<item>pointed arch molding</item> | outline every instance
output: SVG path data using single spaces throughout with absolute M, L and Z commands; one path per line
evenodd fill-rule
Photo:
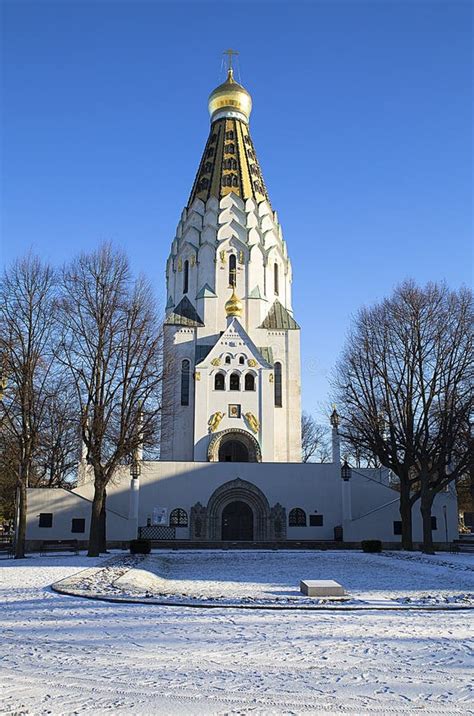
M 209 500 L 207 507 L 207 538 L 212 541 L 221 539 L 222 517 L 222 512 L 227 505 L 235 501 L 243 501 L 251 508 L 254 516 L 254 541 L 268 541 L 286 539 L 286 512 L 279 504 L 271 508 L 265 495 L 257 486 L 248 481 L 237 478 L 222 485 L 214 491 Z M 283 510 L 283 519 L 279 513 Z
M 240 440 L 247 448 L 249 452 L 249 462 L 262 462 L 261 448 L 256 438 L 244 429 L 230 428 L 219 432 L 214 435 L 209 443 L 208 452 L 208 461 L 213 462 L 218 462 L 219 458 L 219 451 L 221 444 L 233 439 Z

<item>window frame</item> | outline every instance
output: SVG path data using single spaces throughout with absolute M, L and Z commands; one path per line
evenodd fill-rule
M 236 254 L 232 253 L 229 257 L 229 269 L 228 273 L 229 287 L 235 288 L 237 281 L 236 282 L 237 276 L 237 258 Z
M 226 374 L 221 371 L 219 371 L 215 373 L 214 378 L 214 390 L 220 392 L 225 391 L 225 375 Z M 217 387 L 218 377 L 219 379 L 219 383 L 221 378 L 222 378 L 222 387 Z
M 307 517 L 306 513 L 304 509 L 299 507 L 294 507 L 289 511 L 288 518 L 288 527 L 307 527 Z
M 80 517 L 82 518 L 72 518 L 71 521 L 71 533 L 80 534 L 84 534 L 86 530 L 86 522 L 85 518 Z M 84 529 L 75 529 L 75 527 L 79 527 L 77 523 L 81 523 L 83 528 Z
M 47 529 L 52 528 L 53 526 L 53 513 L 39 513 L 38 518 L 38 528 Z M 44 521 L 48 522 L 48 524 L 43 524 Z M 49 518 L 47 520 L 43 519 L 45 518 Z
M 178 507 L 171 510 L 169 518 L 169 527 L 180 527 L 184 528 L 189 526 L 188 514 L 186 510 Z
M 274 293 L 277 297 L 278 296 L 280 295 L 279 286 L 279 266 L 277 262 L 274 262 L 274 270 L 273 268 L 274 274 L 273 278 L 274 282 Z
M 184 262 L 183 269 L 183 294 L 187 294 L 189 290 L 189 260 L 186 259 Z
M 181 363 L 181 383 L 180 400 L 181 406 L 190 406 L 190 383 L 191 363 L 189 359 L 183 359 Z
M 274 365 L 274 406 L 279 408 L 283 407 L 282 372 L 282 366 L 281 362 L 277 361 Z
M 237 392 L 241 390 L 240 383 L 241 385 L 241 377 L 240 373 L 234 371 L 230 374 L 229 381 L 229 390 L 232 391 Z M 233 387 L 233 379 L 237 379 L 237 383 L 238 387 Z
M 247 372 L 244 377 L 244 391 L 253 392 L 256 390 L 256 378 L 255 374 L 251 372 Z M 247 383 L 251 378 L 251 381 L 252 387 L 247 387 Z

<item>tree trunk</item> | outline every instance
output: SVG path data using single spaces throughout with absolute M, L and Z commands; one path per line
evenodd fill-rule
M 106 552 L 107 550 L 106 525 L 106 497 L 107 499 L 106 489 L 104 489 L 102 504 L 100 515 L 100 531 L 99 548 L 101 553 Z
M 434 554 L 434 551 L 432 535 L 431 518 L 432 506 L 434 495 L 431 491 L 422 486 L 421 499 L 421 504 L 420 508 L 422 517 L 423 531 L 423 544 L 422 551 L 427 554 Z
M 92 506 L 89 538 L 88 557 L 96 557 L 100 555 L 102 545 L 101 530 L 101 514 L 104 501 L 105 487 L 102 482 L 96 481 Z
M 18 503 L 15 506 L 16 513 L 15 532 L 15 559 L 21 559 L 25 557 L 26 524 L 27 504 L 27 494 L 25 481 L 21 478 L 18 483 L 17 496 Z
M 409 551 L 413 551 L 412 520 L 412 503 L 410 497 L 410 486 L 406 484 L 401 480 L 400 483 L 400 513 L 402 525 L 402 532 L 401 539 L 402 549 Z

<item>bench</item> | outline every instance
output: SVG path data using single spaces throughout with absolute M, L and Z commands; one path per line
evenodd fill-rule
M 0 542 L 0 553 L 4 553 L 8 555 L 9 556 L 13 556 L 14 550 L 14 544 L 12 539 L 1 539 Z
M 78 539 L 72 539 L 70 540 L 43 540 L 40 545 L 40 554 L 47 552 L 66 551 L 70 551 L 78 554 L 79 550 Z

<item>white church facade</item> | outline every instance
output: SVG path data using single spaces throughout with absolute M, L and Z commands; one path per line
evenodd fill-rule
M 209 97 L 210 131 L 189 200 L 181 215 L 166 267 L 167 300 L 164 332 L 165 374 L 160 461 L 141 461 L 140 476 L 131 478 L 128 468 L 121 469 L 107 491 L 107 539 L 110 544 L 120 544 L 141 535 L 166 546 L 233 543 L 297 545 L 333 541 L 358 543 L 363 539 L 380 539 L 388 545 L 401 541 L 398 492 L 390 486 L 387 473 L 379 470 L 354 470 L 341 474 L 337 420 L 333 415 L 333 462 L 324 464 L 301 463 L 301 398 L 300 329 L 292 309 L 292 267 L 276 212 L 272 208 L 248 128 L 252 104 L 250 94 L 235 80 L 231 67 L 226 80 Z M 87 465 L 81 462 L 76 489 L 30 489 L 28 497 L 27 540 L 31 547 L 44 540 L 72 539 L 87 542 L 93 487 L 92 475 Z M 433 514 L 434 542 L 457 539 L 457 503 L 453 490 L 436 497 Z M 421 541 L 421 522 L 416 505 L 413 513 L 415 541 Z

